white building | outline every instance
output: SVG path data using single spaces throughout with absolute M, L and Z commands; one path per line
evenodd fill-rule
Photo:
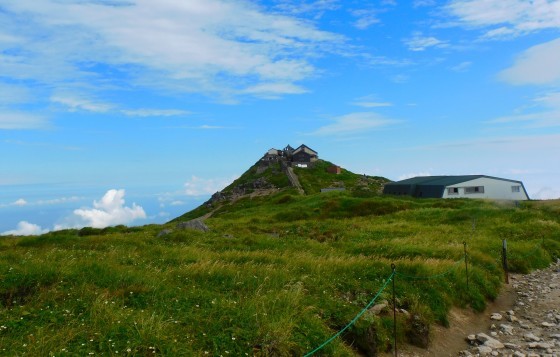
M 408 195 L 416 197 L 435 198 L 476 198 L 506 200 L 528 200 L 529 197 L 521 181 L 507 179 L 483 175 L 464 175 L 460 176 L 434 176 L 416 177 L 396 182 L 393 182 L 385 185 L 384 194 L 403 195 Z

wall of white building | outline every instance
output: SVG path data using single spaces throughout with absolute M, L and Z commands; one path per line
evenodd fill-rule
M 484 177 L 454 185 L 447 186 L 444 191 L 443 198 L 482 198 L 493 199 L 516 200 L 529 200 L 522 185 L 519 183 Z M 480 187 L 484 187 L 484 193 L 465 193 L 465 187 Z M 457 188 L 458 192 L 455 194 L 449 194 L 448 188 Z M 512 186 L 518 186 L 518 192 L 513 191 Z

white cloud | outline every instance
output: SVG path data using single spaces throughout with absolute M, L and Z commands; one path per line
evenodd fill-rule
M 529 195 L 532 199 L 542 200 L 553 199 L 559 199 L 560 197 L 560 189 L 547 186 L 544 186 L 532 191 Z
M 319 30 L 310 22 L 290 15 L 270 12 L 252 2 L 239 0 L 171 1 L 131 0 L 118 6 L 113 3 L 97 1 L 72 1 L 42 0 L 30 3 L 25 1 L 8 1 L 3 7 L 7 35 L 24 37 L 12 45 L 15 51 L 0 56 L 0 76 L 21 79 L 31 79 L 45 83 L 66 84 L 70 81 L 108 87 L 114 84 L 141 84 L 147 86 L 159 86 L 182 91 L 201 91 L 209 93 L 238 93 L 263 83 L 293 83 L 314 76 L 316 71 L 310 60 L 318 54 L 334 50 L 345 41 L 343 36 Z M 105 110 L 103 103 L 65 102 L 64 104 L 87 110 Z M 114 76 L 125 67 L 129 69 L 124 75 Z M 9 20 L 21 17 L 26 21 Z M 328 9 L 328 2 L 322 1 Z
M 436 1 L 434 0 L 414 0 L 413 5 L 414 8 L 423 7 L 433 6 L 436 5 Z
M 100 113 L 107 112 L 112 109 L 112 105 L 108 103 L 95 102 L 84 98 L 73 96 L 51 96 L 51 102 L 57 103 L 69 108 L 70 111 L 75 111 L 80 110 Z
M 21 38 L 18 37 L 13 35 L 1 32 L 0 33 L 0 44 L 5 45 L 21 42 Z M 0 31 L 2 31 L 1 28 Z
M 475 27 L 479 27 L 500 26 L 487 32 L 484 37 L 498 37 L 518 35 L 548 28 L 560 28 L 560 1 L 556 0 L 538 0 L 534 1 L 522 0 L 454 0 L 445 7 L 448 12 L 459 20 L 459 22 L 465 25 Z
M 384 107 L 388 107 L 393 106 L 393 104 L 389 102 L 377 102 L 369 101 L 371 102 L 363 101 L 353 102 L 354 105 L 366 108 Z
M 297 3 L 293 0 L 284 0 L 277 5 L 276 8 L 283 11 L 293 14 L 312 13 L 316 13 L 315 18 L 319 18 L 327 11 L 337 10 L 342 5 L 339 5 L 339 0 L 324 0 L 306 1 L 298 0 Z
M 358 133 L 369 130 L 377 129 L 398 123 L 396 120 L 386 118 L 376 113 L 370 112 L 356 112 L 333 118 L 333 122 L 332 123 L 322 127 L 311 133 L 311 135 L 324 136 L 340 136 Z
M 13 205 L 18 206 L 23 206 L 27 205 L 27 201 L 21 198 L 19 199 L 14 202 L 13 201 Z
M 369 54 L 364 54 L 363 57 L 365 58 L 366 62 L 373 66 L 384 66 L 399 67 L 403 67 L 410 66 L 415 64 L 414 62 L 408 59 L 396 59 L 383 56 L 373 56 Z
M 79 228 L 87 226 L 97 228 L 102 228 L 115 225 L 125 224 L 129 224 L 138 219 L 142 219 L 146 218 L 146 214 L 143 208 L 133 203 L 131 207 L 126 207 L 124 198 L 125 194 L 125 189 L 112 189 L 107 191 L 100 201 L 93 201 L 93 208 L 82 208 L 74 210 L 72 216 L 66 218 L 66 223 L 55 225 L 55 230 L 67 228 Z
M 560 83 L 560 38 L 531 47 L 520 55 L 513 66 L 501 72 L 499 76 L 502 80 L 508 83 L 518 85 L 529 84 L 544 85 L 542 84 Z
M 249 87 L 242 91 L 242 93 L 247 94 L 251 94 L 256 95 L 260 97 L 271 99 L 275 99 L 280 98 L 281 95 L 290 94 L 299 94 L 306 93 L 307 90 L 299 86 L 295 85 L 291 83 L 282 83 L 278 82 L 276 83 L 262 83 Z
M 419 32 L 415 32 L 412 37 L 404 40 L 405 45 L 409 48 L 409 50 L 417 52 L 426 50 L 428 48 L 432 47 L 439 48 L 446 47 L 449 45 L 444 41 L 442 41 L 434 37 L 430 36 L 424 36 Z
M 354 26 L 359 29 L 364 30 L 375 24 L 379 23 L 380 21 L 377 16 L 379 10 L 370 9 L 362 9 L 351 11 L 351 14 L 358 19 L 354 22 Z
M 21 198 L 13 202 L 7 203 L 0 203 L 0 208 L 10 207 L 17 206 L 21 207 L 25 206 L 29 204 L 25 199 Z
M 20 221 L 18 224 L 16 229 L 4 232 L 0 235 L 11 235 L 20 236 L 39 235 L 45 233 L 49 232 L 48 231 L 43 229 L 39 226 L 35 224 L 30 223 L 26 221 Z
M 28 89 L 22 86 L 3 83 L 0 82 L 0 104 L 6 104 L 10 105 L 23 103 L 27 102 L 31 99 L 31 95 Z
M 229 128 L 224 126 L 208 125 L 201 125 L 195 128 L 198 128 L 196 129 L 209 130 L 216 130 L 223 129 L 227 129 Z
M 385 102 L 377 100 L 377 97 L 374 95 L 369 95 L 367 96 L 361 97 L 356 99 L 352 104 L 356 106 L 364 107 L 365 108 L 386 107 L 393 106 L 393 104 L 389 102 Z
M 398 84 L 407 83 L 410 78 L 408 75 L 404 74 L 398 74 L 391 77 L 391 81 Z
M 221 190 L 235 180 L 235 178 L 221 179 L 206 179 L 198 177 L 193 175 L 189 181 L 184 184 L 185 190 L 185 194 L 188 196 L 197 196 L 210 195 L 215 193 Z
M 203 130 L 220 130 L 233 129 L 236 127 L 221 126 L 217 125 L 213 125 L 203 124 L 204 125 L 192 126 L 176 126 L 171 128 L 180 129 L 184 129 Z
M 176 109 L 150 109 L 146 108 L 136 109 L 118 109 L 116 105 L 109 103 L 98 102 L 94 100 L 89 99 L 85 96 L 65 95 L 57 95 L 50 98 L 51 102 L 63 105 L 71 111 L 76 111 L 80 110 L 98 113 L 114 112 L 118 112 L 131 117 L 166 117 L 187 115 L 190 114 L 188 111 Z
M 533 102 L 537 108 L 534 112 L 526 114 L 520 114 L 500 117 L 489 121 L 487 123 L 498 124 L 525 123 L 527 127 L 535 128 L 552 127 L 560 126 L 560 92 L 551 92 L 534 99 Z
M 122 110 L 121 112 L 127 116 L 140 117 L 160 117 L 181 116 L 191 114 L 187 111 L 174 109 L 137 109 L 135 110 Z
M 0 112 L 0 130 L 21 130 L 40 129 L 44 129 L 49 126 L 47 118 L 37 115 L 25 113 L 8 111 L 9 112 Z
M 51 143 L 31 142 L 24 141 L 18 140 L 4 140 L 1 142 L 12 145 L 25 146 L 43 148 L 52 148 L 62 150 L 73 151 L 77 151 L 82 150 L 82 148 L 74 146 L 65 146 Z
M 536 135 L 516 136 L 490 137 L 480 138 L 469 140 L 457 141 L 428 145 L 421 147 L 413 147 L 408 149 L 415 150 L 434 150 L 449 153 L 453 150 L 460 150 L 467 149 L 473 151 L 491 153 L 495 155 L 504 155 L 504 158 L 510 158 L 519 160 L 513 153 L 521 153 L 528 156 L 538 156 L 538 158 L 544 158 L 550 156 L 555 155 L 556 150 L 560 150 L 560 134 L 551 134 L 549 135 Z
M 481 37 L 484 39 L 511 39 L 516 37 L 520 34 L 519 33 L 518 31 L 508 27 L 500 27 L 488 31 Z
M 429 171 L 424 171 L 422 172 L 408 173 L 400 175 L 397 180 L 399 181 L 411 178 L 416 177 L 433 176 L 432 175 Z
M 83 197 L 73 196 L 69 197 L 64 197 L 46 200 L 40 200 L 33 203 L 31 204 L 38 205 L 55 205 L 73 202 L 76 202 L 84 199 Z
M 83 197 L 74 196 L 70 197 L 64 197 L 51 199 L 47 200 L 43 200 L 33 201 L 29 202 L 21 198 L 15 201 L 8 205 L 0 205 L 0 207 L 15 206 L 35 206 L 56 205 L 75 202 L 85 199 Z
M 464 72 L 468 70 L 472 65 L 472 62 L 466 61 L 465 61 L 449 68 L 453 71 L 458 72 Z

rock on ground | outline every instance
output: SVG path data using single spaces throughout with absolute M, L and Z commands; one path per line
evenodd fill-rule
M 515 275 L 510 278 L 517 295 L 516 301 L 511 311 L 496 311 L 487 318 L 491 337 L 483 332 L 472 331 L 477 335 L 472 334 L 465 337 L 469 347 L 458 355 L 463 356 L 501 356 L 524 357 L 560 357 L 560 260 L 548 268 L 535 271 L 527 275 Z M 498 330 L 493 322 L 502 320 L 504 315 L 509 324 L 501 324 Z

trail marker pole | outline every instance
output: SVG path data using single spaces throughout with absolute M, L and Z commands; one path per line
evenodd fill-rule
M 468 264 L 468 258 L 467 249 L 467 245 L 466 241 L 463 242 L 464 248 L 464 256 L 465 264 L 466 280 L 467 290 L 469 290 L 469 283 Z
M 395 273 L 396 267 L 394 263 L 392 263 L 391 266 L 392 271 L 393 275 L 392 287 L 393 309 L 393 315 L 394 319 L 393 324 L 394 346 L 394 356 L 398 356 L 397 347 L 397 328 L 396 307 L 396 303 L 395 286 L 395 282 L 396 274 Z
M 502 263 L 504 271 L 505 276 L 505 280 L 506 284 L 509 284 L 509 274 L 507 256 L 507 243 L 506 239 L 503 239 L 502 242 Z

